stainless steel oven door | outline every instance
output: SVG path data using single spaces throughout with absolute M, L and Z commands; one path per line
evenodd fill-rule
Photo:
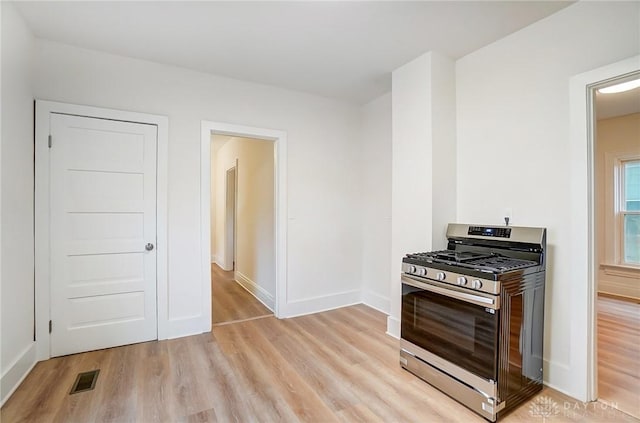
M 497 380 L 499 319 L 500 309 L 499 297 L 456 289 L 435 281 L 402 275 L 401 338 L 435 356 L 455 365 L 484 380 L 493 382 Z

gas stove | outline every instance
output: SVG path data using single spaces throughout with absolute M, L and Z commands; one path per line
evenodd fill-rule
M 542 388 L 542 359 L 545 270 L 546 228 L 449 224 L 447 230 L 447 249 L 407 254 L 402 260 L 402 292 L 400 362 L 402 366 L 470 408 L 488 420 L 493 421 L 513 409 Z

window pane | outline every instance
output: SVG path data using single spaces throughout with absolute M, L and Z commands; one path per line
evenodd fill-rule
M 640 264 L 640 215 L 637 214 L 633 215 L 624 215 L 624 262 L 632 264 Z
M 635 160 L 633 161 L 628 161 L 623 163 L 624 169 L 624 206 L 626 211 L 636 211 L 640 210 L 640 160 Z

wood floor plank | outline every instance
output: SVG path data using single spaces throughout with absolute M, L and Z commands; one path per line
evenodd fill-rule
M 483 419 L 441 392 L 399 367 L 398 340 L 386 335 L 386 316 L 361 304 L 308 316 L 280 320 L 270 317 L 215 327 L 211 333 L 171 340 L 133 345 L 58 358 L 39 363 L 0 411 L 1 423 L 44 422 L 78 423 L 111 421 L 116 422 L 242 422 L 456 422 L 485 423 Z M 543 399 L 556 405 L 548 422 L 636 422 L 640 420 L 598 403 L 584 404 L 546 387 L 540 394 L 501 420 L 508 423 L 544 421 L 531 413 L 535 402 Z M 67 395 L 77 373 L 96 368 L 102 370 L 94 391 Z M 615 350 L 628 348 L 626 343 Z
M 169 421 L 174 413 L 168 407 L 171 403 L 170 399 L 172 398 L 170 386 L 164 382 L 170 378 L 170 354 L 167 348 L 167 343 L 149 342 L 142 345 L 140 350 L 139 359 L 140 372 L 139 377 L 147 384 L 151 386 L 156 386 L 156 389 L 137 390 L 138 410 L 138 421 L 147 422 L 156 422 Z M 163 404 L 159 408 L 158 404 Z
M 96 414 L 96 420 L 103 422 L 135 422 L 137 402 L 132 389 L 137 378 L 137 374 L 139 369 L 136 350 L 132 348 L 114 348 L 108 358 L 108 363 L 101 371 L 102 377 L 110 382 L 101 384 L 99 400 L 101 406 Z
M 233 271 L 225 271 L 215 264 L 211 264 L 212 284 L 212 322 L 214 325 L 233 321 L 243 320 L 274 314 L 269 309 L 234 280 Z
M 21 409 L 16 417 L 16 420 L 25 421 L 34 421 L 39 419 L 47 421 L 56 421 L 56 415 L 60 409 L 60 404 L 66 397 L 71 388 L 76 376 L 73 371 L 74 365 L 68 357 L 61 357 L 51 360 L 50 366 L 43 366 L 37 365 L 29 376 L 34 380 L 39 382 L 32 387 L 33 403 L 32 407 Z
M 249 339 L 247 331 L 243 330 L 247 322 L 215 328 L 217 338 L 228 336 L 235 338 L 233 344 L 240 348 L 236 351 L 227 351 L 227 358 L 233 370 L 241 380 L 246 389 L 245 394 L 248 398 L 250 404 L 253 408 L 252 414 L 259 417 L 265 421 L 298 421 L 294 411 L 286 403 L 282 394 L 278 392 L 264 370 L 265 360 L 272 361 L 273 357 L 263 356 L 256 359 L 253 340 Z
M 298 329 L 291 321 L 284 321 L 282 325 L 274 325 L 275 321 L 268 319 L 263 319 L 255 322 L 262 332 L 269 332 L 269 328 L 285 334 L 279 338 L 273 344 L 281 356 L 285 357 L 290 364 L 300 375 L 307 385 L 321 397 L 324 404 L 334 412 L 357 405 L 359 400 L 337 372 L 323 360 L 317 359 L 309 348 L 300 348 L 301 346 Z
M 220 348 L 214 334 L 205 346 L 209 362 L 209 384 L 208 388 L 211 394 L 211 405 L 215 404 L 214 412 L 219 421 L 224 422 L 249 422 L 254 420 L 251 411 L 252 409 L 248 403 L 246 395 L 247 389 L 237 375 L 227 357 Z
M 598 317 L 598 391 L 599 399 L 605 402 L 615 404 L 617 408 L 635 417 L 640 419 L 640 304 L 613 298 L 599 296 L 597 301 Z
M 257 372 L 261 377 L 264 383 L 271 383 L 278 396 L 282 398 L 293 411 L 297 418 L 303 421 L 332 421 L 336 418 L 321 400 L 315 391 L 307 384 L 305 380 L 291 365 L 286 356 L 282 356 L 274 345 L 261 335 L 258 325 L 260 321 L 247 322 L 243 330 L 251 340 L 252 346 L 249 357 Z M 264 357 L 270 357 L 268 365 L 264 365 Z
M 216 415 L 215 410 L 209 409 L 185 417 L 185 418 L 180 420 L 179 423 L 216 423 L 219 421 Z
M 350 388 L 359 400 L 360 403 L 367 404 L 372 411 L 386 421 L 410 421 L 417 415 L 411 411 L 415 404 L 408 401 L 416 393 L 404 390 L 402 400 L 397 396 L 397 392 L 389 383 L 387 372 L 380 373 L 380 368 L 371 369 L 356 365 L 359 363 L 346 361 L 334 348 L 335 343 L 326 343 L 331 331 L 325 332 L 324 336 L 320 336 L 318 331 L 327 325 L 309 315 L 295 320 L 295 324 L 299 325 L 298 331 L 301 335 L 310 354 L 327 363 L 342 381 L 351 381 Z M 392 403 L 403 402 L 403 408 L 392 407 Z M 362 384 L 366 384 L 364 389 L 359 388 Z M 346 345 L 342 350 L 346 351 Z M 354 382 L 358 384 L 356 389 Z
M 56 422 L 64 422 L 69 421 L 69 415 L 75 421 L 89 421 L 95 418 L 92 404 L 96 399 L 96 392 L 81 392 L 71 395 L 61 396 L 62 404 L 54 420 Z M 100 369 L 104 369 L 104 363 L 110 359 L 110 355 L 106 350 L 102 350 L 80 355 L 75 355 L 63 357 L 71 368 L 76 368 L 81 369 L 78 373 Z M 75 373 L 67 372 L 74 377 L 70 384 L 66 379 L 62 384 L 68 386 L 67 391 L 61 393 L 68 394 L 75 379 Z M 100 384 L 100 388 L 105 388 Z M 100 379 L 100 373 L 97 378 Z
M 337 413 L 338 418 L 343 422 L 364 423 L 383 423 L 385 422 L 372 412 L 368 407 L 363 404 L 359 404 L 345 409 L 343 409 Z

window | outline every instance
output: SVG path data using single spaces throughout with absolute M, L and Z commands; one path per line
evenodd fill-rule
M 621 160 L 619 168 L 620 172 L 618 179 L 619 182 L 617 191 L 619 196 L 618 231 L 620 241 L 621 253 L 620 257 L 622 264 L 635 265 L 640 265 L 640 159 L 634 159 L 630 160 Z

